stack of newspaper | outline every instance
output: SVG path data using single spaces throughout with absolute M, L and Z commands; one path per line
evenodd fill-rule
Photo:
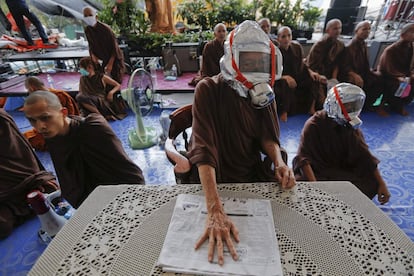
M 204 231 L 206 216 L 206 209 L 204 196 L 182 194 L 178 196 L 173 214 L 159 259 L 157 264 L 166 272 L 205 275 L 267 275 L 271 276 L 282 275 L 282 271 L 278 243 L 276 238 L 273 218 L 270 201 L 258 199 L 222 198 L 225 212 L 230 217 L 237 227 L 240 233 L 240 243 L 235 243 L 239 259 L 234 262 L 225 245 L 224 260 L 224 265 L 220 266 L 217 262 L 217 253 L 212 263 L 207 261 L 208 242 L 205 242 L 201 248 L 195 250 L 194 245 Z

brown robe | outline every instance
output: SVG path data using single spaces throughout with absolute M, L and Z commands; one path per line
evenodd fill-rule
M 295 42 L 291 42 L 290 46 L 286 49 L 280 48 L 283 58 L 283 71 L 282 75 L 288 75 L 295 79 L 298 86 L 296 88 L 290 89 L 285 79 L 281 79 L 276 81 L 274 90 L 276 95 L 277 108 L 279 113 L 287 112 L 288 114 L 307 113 L 311 106 L 312 102 L 318 95 L 319 83 L 312 81 L 307 67 L 303 60 L 303 50 L 301 45 Z
M 75 100 L 66 92 L 65 91 L 52 88 L 47 89 L 58 97 L 60 102 L 62 106 L 63 107 L 67 108 L 68 114 L 69 115 L 80 115 L 79 109 L 77 104 Z M 33 129 L 24 132 L 24 136 L 28 139 L 30 143 L 35 150 L 45 151 L 47 150 L 46 143 L 44 137 L 33 128 Z
M 33 212 L 28 205 L 26 199 L 26 195 L 33 190 L 37 189 L 43 192 L 49 193 L 58 189 L 54 176 L 46 171 L 35 154 L 30 144 L 20 132 L 12 117 L 0 108 L 0 206 L 0 239 L 8 236 L 14 227 L 22 223 L 28 218 L 33 216 Z
M 213 77 L 208 77 L 202 80 L 196 87 L 193 109 L 192 135 L 190 141 L 188 156 L 191 163 L 197 166 L 206 164 L 215 168 L 217 182 L 240 182 L 275 181 L 274 173 L 270 169 L 270 165 L 262 161 L 261 154 L 261 141 L 267 139 L 279 144 L 279 127 L 275 102 L 265 109 L 253 109 L 249 98 L 244 98 L 238 95 L 225 81 L 220 74 Z
M 347 45 L 345 49 L 344 68 L 346 68 L 347 72 L 353 72 L 360 76 L 363 80 L 363 87 L 360 87 L 365 91 L 366 97 L 364 107 L 370 109 L 375 102 L 382 93 L 384 83 L 380 75 L 374 72 L 370 69 L 368 55 L 368 51 L 366 43 L 364 40 L 358 39 L 356 37 L 352 39 L 349 45 Z M 348 82 L 354 83 L 351 79 L 347 79 Z
M 302 131 L 298 152 L 292 163 L 295 174 L 302 180 L 307 180 L 301 169 L 305 164 L 309 164 L 313 169 L 315 176 L 318 181 L 329 180 L 343 180 L 352 182 L 355 185 L 366 195 L 371 199 L 376 195 L 379 184 L 375 181 L 374 172 L 377 167 L 379 160 L 371 154 L 360 129 L 353 129 L 350 125 L 340 125 L 332 119 L 327 116 L 326 111 L 322 110 L 315 113 L 312 117 L 307 120 Z
M 170 0 L 145 0 L 145 4 L 148 15 L 151 22 L 151 32 L 158 33 L 173 33 L 174 31 L 173 20 L 174 22 L 173 15 L 173 9 L 172 4 Z
M 102 81 L 103 75 L 102 73 L 98 73 L 92 76 L 82 76 L 80 79 L 79 92 L 76 96 L 76 100 L 81 108 L 83 115 L 86 116 L 91 112 L 85 108 L 82 104 L 88 104 L 93 106 L 97 108 L 101 115 L 107 118 L 111 115 L 117 119 L 121 119 L 125 118 L 127 114 L 125 109 L 126 107 L 122 98 L 118 97 L 119 92 L 114 95 L 113 101 L 111 104 L 107 99 L 107 93 L 112 87 L 106 87 Z
M 220 43 L 216 38 L 214 40 L 210 41 L 204 45 L 202 56 L 202 63 L 201 68 L 197 74 L 188 84 L 192 86 L 196 86 L 203 78 L 207 77 L 211 77 L 220 73 L 221 72 L 220 67 L 220 60 L 224 53 L 224 42 Z
M 71 116 L 71 120 L 69 134 L 62 136 L 58 136 L 46 140 L 62 191 L 62 195 L 71 204 L 76 208 L 80 205 L 83 201 L 98 185 L 113 184 L 133 184 L 144 183 L 144 178 L 141 170 L 127 155 L 120 141 L 104 118 L 97 114 L 91 114 L 85 118 L 75 116 Z
M 116 57 L 115 58 L 111 73 L 111 78 L 122 84 L 123 74 L 125 70 L 123 53 L 119 47 L 115 35 L 109 26 L 103 23 L 98 21 L 96 25 L 92 27 L 87 25 L 84 30 L 86 36 L 88 41 L 90 54 L 95 56 L 101 60 L 102 60 L 102 68 L 105 68 L 109 61 L 112 56 Z
M 344 48 L 344 44 L 341 40 L 333 39 L 325 35 L 322 39 L 313 45 L 311 49 L 307 58 L 307 61 L 309 68 L 318 73 L 325 76 L 329 79 L 332 78 L 333 71 L 336 67 L 340 66 L 343 60 Z
M 216 38 L 206 44 L 203 50 L 202 56 L 202 60 L 201 75 L 203 78 L 206 77 L 211 77 L 220 73 L 220 60 L 221 58 L 224 54 L 224 46 L 223 42 L 219 42 Z
M 414 60 L 413 43 L 400 39 L 396 42 L 386 48 L 382 54 L 378 65 L 378 69 L 384 78 L 384 93 L 383 102 L 389 104 L 391 108 L 397 111 L 401 111 L 404 105 L 409 103 L 413 100 L 414 94 L 414 79 L 410 78 L 411 88 L 410 94 L 408 97 L 404 98 L 395 97 L 394 94 L 400 84 L 397 78 L 400 77 L 406 77 L 411 76 L 414 72 Z

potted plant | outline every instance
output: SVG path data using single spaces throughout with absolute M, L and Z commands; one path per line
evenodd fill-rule
M 307 34 L 306 39 L 311 39 L 312 38 L 312 34 L 314 30 L 314 27 L 318 21 L 321 15 L 323 10 L 317 7 L 313 6 L 312 7 L 310 1 L 305 4 L 305 8 L 303 9 L 302 20 L 303 24 L 303 28 Z
M 304 37 L 308 39 L 312 39 L 313 28 L 321 14 L 323 10 L 311 5 L 312 0 L 308 1 L 302 6 L 302 0 L 296 0 L 295 2 L 288 0 L 263 0 L 261 7 L 261 12 L 264 17 L 268 17 L 271 22 L 276 22 L 277 26 L 289 26 L 292 30 L 292 35 L 293 39 Z

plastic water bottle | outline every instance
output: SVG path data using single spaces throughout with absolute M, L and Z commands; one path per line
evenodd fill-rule
M 54 81 L 51 75 L 49 74 L 47 74 L 47 81 L 50 88 L 55 88 L 54 85 Z
M 71 206 L 65 199 L 61 198 L 60 199 L 56 204 L 52 203 L 55 205 L 55 209 L 54 209 L 57 214 L 64 217 L 64 218 L 68 220 L 73 216 L 76 211 L 76 209 Z
M 41 230 L 45 231 L 50 238 L 54 237 L 64 225 L 68 221 L 62 216 L 57 215 L 52 207 L 51 209 L 49 202 L 46 199 L 43 193 L 37 190 L 35 190 L 27 194 L 27 200 L 30 205 L 37 215 L 41 223 Z
M 157 73 L 155 68 L 151 67 L 150 70 L 151 77 L 153 85 L 156 90 L 157 87 Z
M 159 64 L 159 59 L 157 58 L 151 58 L 148 64 L 148 66 L 150 70 L 151 77 L 153 85 L 156 90 L 157 87 L 157 71 Z
M 170 117 L 169 119 L 170 113 L 171 112 L 164 110 L 161 113 L 159 120 L 162 128 L 161 141 L 164 142 L 168 137 L 169 129 L 171 122 Z
M 408 77 L 406 77 L 403 82 L 401 82 L 399 86 L 396 91 L 395 90 L 394 96 L 403 98 L 408 96 L 409 92 L 410 91 L 404 91 L 406 90 L 408 85 L 409 85 L 410 78 Z M 405 95 L 406 94 L 408 95 Z
M 177 73 L 177 69 L 176 64 L 173 64 L 171 69 L 172 73 L 172 78 L 173 76 L 176 81 L 178 74 Z

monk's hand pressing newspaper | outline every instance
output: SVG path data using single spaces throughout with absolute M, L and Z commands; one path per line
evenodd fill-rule
M 276 178 L 281 185 L 282 188 L 285 189 L 289 189 L 293 188 L 296 184 L 296 183 L 293 171 L 285 164 L 283 164 L 283 165 L 275 167 L 275 174 Z
M 224 262 L 224 242 L 228 248 L 230 253 L 235 261 L 238 257 L 231 235 L 237 243 L 239 240 L 239 232 L 234 224 L 224 212 L 221 204 L 216 204 L 219 205 L 215 208 L 211 208 L 208 212 L 205 231 L 195 245 L 195 249 L 197 249 L 208 239 L 208 261 L 213 263 L 215 247 L 217 248 L 218 264 L 223 266 Z

